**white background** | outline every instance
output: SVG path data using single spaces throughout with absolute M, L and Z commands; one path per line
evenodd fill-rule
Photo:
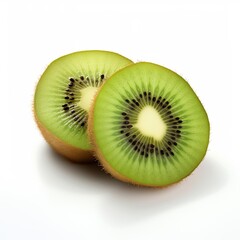
M 30 240 L 121 239 L 200 239 L 240 239 L 240 159 L 238 151 L 240 147 L 239 134 L 239 67 L 240 63 L 239 52 L 239 5 L 225 1 L 177 1 L 125 1 L 94 1 L 6 1 L 2 0 L 0 4 L 1 44 L 1 137 L 0 174 L 0 240 Z M 103 49 L 117 52 L 135 61 L 148 61 L 157 63 L 172 69 L 187 79 L 198 95 L 208 112 L 211 124 L 211 139 L 208 152 L 204 160 L 191 176 L 176 185 L 163 189 L 136 188 L 113 179 L 102 171 L 95 165 L 78 165 L 72 164 L 56 154 L 49 148 L 41 136 L 33 120 L 32 103 L 35 85 L 47 65 L 54 59 L 71 52 L 88 49 Z

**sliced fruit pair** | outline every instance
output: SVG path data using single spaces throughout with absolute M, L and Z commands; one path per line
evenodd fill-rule
M 88 132 L 98 159 L 106 170 L 115 177 L 123 181 L 146 186 L 165 186 L 179 181 L 190 174 L 198 165 L 205 155 L 209 140 L 209 123 L 207 115 L 200 101 L 188 83 L 180 76 L 168 69 L 151 63 L 141 63 L 133 64 L 129 59 L 114 53 L 99 51 L 88 51 L 70 54 L 52 62 L 42 76 L 37 86 L 34 101 L 34 113 L 41 132 L 48 142 L 60 153 L 73 160 L 80 161 L 91 159 L 91 146 L 88 140 L 86 129 L 88 124 Z

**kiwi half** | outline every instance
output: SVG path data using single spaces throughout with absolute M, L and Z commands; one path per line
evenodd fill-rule
M 49 144 L 58 152 L 68 158 L 75 161 L 89 161 L 92 157 L 91 148 L 86 131 L 87 120 L 90 106 L 95 93 L 105 80 L 115 72 L 124 67 L 132 63 L 132 61 L 118 54 L 111 52 L 94 50 L 96 51 L 84 51 L 72 53 L 59 58 L 54 61 L 50 64 L 42 75 L 36 87 L 34 99 L 34 113 L 36 121 L 42 134 Z
M 135 184 L 147 186 L 166 186 L 179 181 L 189 175 L 199 164 L 205 155 L 209 141 L 209 124 L 208 117 L 200 101 L 190 86 L 182 77 L 170 70 L 161 66 L 144 62 L 131 65 L 117 72 L 107 81 L 103 84 L 94 100 L 90 113 L 88 130 L 98 158 L 106 171 L 118 179 Z

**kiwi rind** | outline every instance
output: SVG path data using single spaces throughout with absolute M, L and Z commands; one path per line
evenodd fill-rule
M 85 148 L 74 145 L 67 140 L 63 137 L 57 136 L 45 123 L 39 116 L 38 112 L 36 109 L 37 104 L 36 95 L 37 90 L 41 82 L 41 78 L 47 72 L 45 71 L 39 80 L 35 90 L 34 99 L 33 110 L 36 122 L 42 134 L 45 139 L 53 148 L 57 152 L 70 160 L 77 162 L 90 162 L 94 159 L 93 157 L 92 150 L 89 143 Z M 91 50 L 87 51 L 84 51 L 72 53 L 61 57 L 55 60 L 50 64 L 46 70 L 51 66 L 56 67 L 57 61 L 63 59 L 67 56 L 72 55 L 76 56 L 76 55 L 81 53 L 86 54 L 90 53 L 94 56 L 93 54 L 107 54 L 107 58 L 108 57 L 114 56 L 115 60 L 115 64 L 117 68 L 117 70 L 130 64 L 132 64 L 132 61 L 116 53 L 107 51 L 95 50 Z M 115 59 L 119 57 L 123 62 L 121 63 L 117 64 Z M 91 59 L 91 63 L 95 61 L 93 57 Z M 86 141 L 88 141 L 86 133 L 85 135 Z M 71 61 L 66 63 L 71 65 Z M 52 67 L 51 71 L 54 69 Z M 109 74 L 108 78 L 110 76 L 110 72 Z M 72 76 L 69 76 L 69 80 L 70 78 Z
M 74 162 L 88 163 L 93 161 L 94 160 L 93 153 L 92 151 L 88 151 L 77 148 L 71 145 L 66 143 L 57 137 L 53 134 L 37 119 L 35 114 L 34 113 L 35 121 L 42 135 L 47 142 L 56 152 L 69 160 L 73 161 Z
M 94 114 L 95 110 L 96 102 L 101 91 L 106 83 L 104 83 L 98 91 L 94 99 L 94 102 L 90 110 L 88 121 L 88 134 L 91 140 L 96 157 L 99 159 L 101 165 L 102 165 L 106 172 L 110 173 L 112 176 L 124 182 L 132 183 L 132 184 L 151 187 L 164 187 L 175 183 L 182 180 L 183 179 L 192 173 L 196 167 L 200 164 L 206 153 L 207 149 L 207 146 L 203 151 L 202 158 L 197 165 L 182 178 L 177 181 L 162 185 L 157 184 L 153 183 L 145 183 L 141 181 L 137 181 L 134 179 L 130 178 L 122 173 L 118 171 L 111 165 L 109 161 L 107 161 L 104 155 L 99 147 L 96 137 L 94 126 Z M 127 68 L 131 68 L 131 66 L 130 66 L 116 72 L 108 81 L 108 84 L 119 72 L 123 71 L 127 72 L 126 71 Z M 209 132 L 207 137 L 206 135 L 207 140 L 206 145 L 208 145 L 209 141 Z M 206 127 L 209 129 L 210 128 L 209 123 L 207 118 L 206 120 L 208 123 Z M 142 63 L 137 63 L 140 64 Z

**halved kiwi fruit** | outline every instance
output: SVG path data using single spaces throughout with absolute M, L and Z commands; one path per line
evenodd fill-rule
M 90 114 L 88 128 L 97 156 L 104 168 L 111 174 L 118 179 L 135 184 L 147 186 L 165 186 L 179 181 L 187 176 L 199 165 L 206 153 L 209 141 L 209 123 L 207 114 L 199 99 L 190 86 L 183 78 L 174 72 L 161 66 L 144 62 L 131 65 L 117 72 L 107 81 L 103 84 L 94 100 Z
M 37 123 L 44 137 L 55 150 L 68 158 L 75 161 L 89 161 L 92 157 L 91 148 L 86 131 L 87 122 L 89 109 L 94 95 L 103 82 L 107 79 L 115 72 L 124 67 L 132 63 L 132 61 L 116 53 L 104 51 L 83 51 L 69 54 L 57 59 L 50 64 L 42 75 L 37 85 L 34 98 L 34 112 Z

